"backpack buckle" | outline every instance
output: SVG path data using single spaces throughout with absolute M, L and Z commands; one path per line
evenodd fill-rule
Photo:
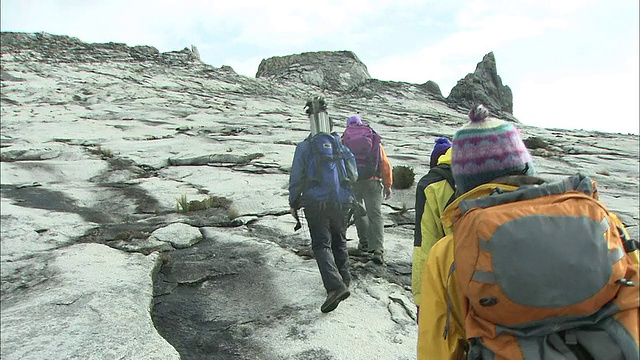
M 635 282 L 632 281 L 625 278 L 621 278 L 614 282 L 617 284 L 622 285 L 620 286 L 631 287 L 636 286 Z
M 626 252 L 629 253 L 635 251 L 639 249 L 639 242 L 635 240 L 630 239 L 628 240 L 624 240 L 623 242 L 623 246 Z
M 488 297 L 484 298 L 481 298 L 479 301 L 480 305 L 484 307 L 493 306 L 497 304 L 498 303 L 498 299 L 494 297 Z

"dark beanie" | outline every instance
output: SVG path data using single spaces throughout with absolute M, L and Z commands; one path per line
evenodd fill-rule
M 431 154 L 430 159 L 430 168 L 437 166 L 438 161 L 439 157 L 445 153 L 452 145 L 450 141 L 447 138 L 441 137 L 436 139 L 434 148 Z

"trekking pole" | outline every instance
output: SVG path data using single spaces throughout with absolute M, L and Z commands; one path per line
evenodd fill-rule
M 316 134 L 322 132 L 330 133 L 330 125 L 331 121 L 326 113 L 327 105 L 326 101 L 321 96 L 317 96 L 308 100 L 304 108 L 309 118 L 311 127 L 311 133 Z
M 351 219 L 352 219 L 354 215 L 355 209 L 352 207 L 349 211 L 347 216 L 346 223 L 346 228 L 348 228 L 351 224 L 352 226 Z

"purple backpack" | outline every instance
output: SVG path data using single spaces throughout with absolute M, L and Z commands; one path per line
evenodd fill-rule
M 346 128 L 343 134 L 343 144 L 348 147 L 355 156 L 359 175 L 358 180 L 366 180 L 374 176 L 379 176 L 380 148 L 381 137 L 370 127 L 366 125 L 356 125 L 354 124 Z

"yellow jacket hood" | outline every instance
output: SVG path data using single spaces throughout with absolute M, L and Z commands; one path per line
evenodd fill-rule
M 451 165 L 452 152 L 452 148 L 450 147 L 445 153 L 438 158 L 438 165 L 442 164 L 446 164 Z

